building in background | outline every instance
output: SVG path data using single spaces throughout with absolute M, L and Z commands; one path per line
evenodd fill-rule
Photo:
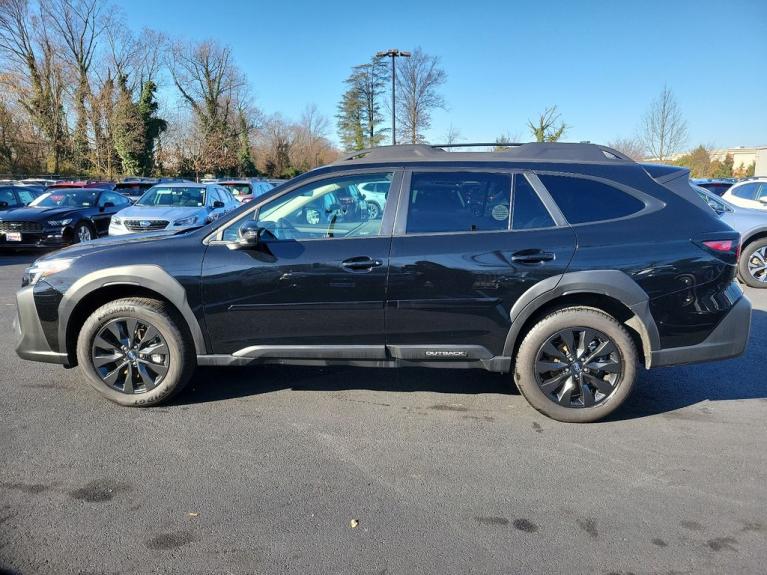
M 755 176 L 767 176 L 767 146 L 748 147 L 742 146 L 732 148 L 712 150 L 710 156 L 711 160 L 718 160 L 723 162 L 728 154 L 733 158 L 733 169 L 738 170 L 748 168 L 752 163 L 755 164 Z

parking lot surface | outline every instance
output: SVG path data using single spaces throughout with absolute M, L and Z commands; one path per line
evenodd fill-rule
M 23 269 L 35 255 L 0 255 L 0 572 L 12 573 L 594 573 L 765 573 L 767 552 L 767 294 L 748 290 L 754 309 L 751 341 L 744 357 L 720 363 L 642 371 L 634 397 L 608 421 L 587 425 L 559 424 L 533 411 L 505 377 L 478 371 L 271 367 L 199 369 L 188 389 L 168 405 L 150 409 L 121 408 L 104 400 L 81 381 L 80 371 L 22 361 L 14 354 L 14 297 Z

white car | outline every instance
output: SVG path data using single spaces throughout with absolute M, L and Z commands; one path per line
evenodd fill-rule
M 753 208 L 763 210 L 767 210 L 767 177 L 759 177 L 740 182 L 735 184 L 726 191 L 722 196 L 723 199 L 738 206 L 746 208 Z
M 180 230 L 202 226 L 240 206 L 240 202 L 236 200 L 228 189 L 217 184 L 177 183 L 157 184 L 147 190 L 135 204 L 120 211 L 112 217 L 109 229 L 109 235 L 117 235 L 162 230 Z
M 383 206 L 385 206 L 391 182 L 387 180 L 380 180 L 382 181 L 368 182 L 358 186 L 359 191 L 363 194 L 368 206 L 368 215 L 369 219 L 373 220 L 381 218 L 383 214 Z

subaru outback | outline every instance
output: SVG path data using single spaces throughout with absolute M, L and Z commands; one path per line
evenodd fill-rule
M 80 367 L 86 380 L 106 398 L 126 406 L 154 406 L 182 390 L 197 365 L 234 366 L 271 363 L 322 366 L 473 368 L 508 374 L 534 409 L 563 422 L 591 422 L 610 414 L 630 397 L 639 369 L 736 357 L 743 352 L 748 338 L 752 306 L 734 279 L 740 239 L 690 187 L 688 170 L 674 166 L 639 165 L 616 150 L 593 144 L 532 143 L 497 152 L 452 152 L 425 145 L 391 146 L 357 152 L 301 176 L 205 226 L 178 232 L 165 231 L 89 242 L 40 258 L 25 273 L 18 296 L 18 354 L 23 358 Z M 344 217 L 338 191 L 388 183 L 380 218 Z M 308 209 L 321 211 L 318 217 L 305 217 Z

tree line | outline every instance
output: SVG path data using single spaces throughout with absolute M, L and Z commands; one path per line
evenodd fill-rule
M 235 62 L 231 49 L 213 40 L 189 41 L 149 29 L 133 32 L 126 25 L 119 11 L 102 0 L 1 0 L 0 5 L 0 82 L 4 88 L 0 97 L 0 172 L 12 174 L 52 174 L 102 177 L 170 175 L 188 177 L 211 175 L 288 177 L 330 161 L 338 154 L 328 136 L 330 122 L 309 104 L 298 121 L 290 121 L 277 114 L 267 115 L 253 104 L 248 81 Z M 160 88 L 165 88 L 176 97 L 169 102 L 157 101 Z

